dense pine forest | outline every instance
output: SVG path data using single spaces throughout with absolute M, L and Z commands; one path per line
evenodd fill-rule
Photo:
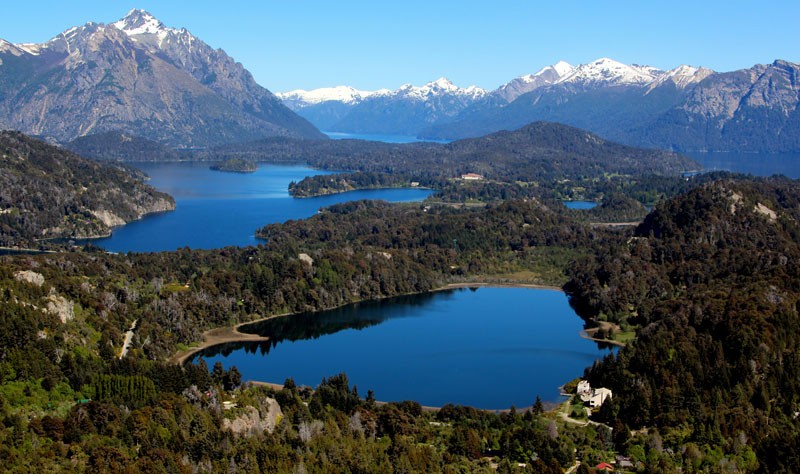
M 623 455 L 630 472 L 792 472 L 798 460 L 798 359 L 794 349 L 799 341 L 800 185 L 785 178 L 756 179 L 710 173 L 692 178 L 630 175 L 604 191 L 599 205 L 590 211 L 565 210 L 555 194 L 485 192 L 491 199 L 470 199 L 462 182 L 443 186 L 438 199 L 409 205 L 362 201 L 328 207 L 309 219 L 265 226 L 257 232 L 268 242 L 255 247 L 113 255 L 92 247 L 39 255 L 0 256 L 0 453 L 9 472 L 554 472 L 590 472 L 591 467 Z M 354 302 L 430 291 L 451 283 L 473 282 L 561 284 L 588 327 L 601 326 L 595 337 L 627 341 L 622 350 L 589 368 L 584 375 L 593 385 L 611 388 L 615 396 L 587 420 L 565 420 L 559 410 L 548 411 L 534 398 L 531 410 L 490 413 L 455 405 L 428 412 L 415 401 L 381 404 L 367 388 L 350 386 L 346 374 L 331 374 L 312 390 L 287 379 L 282 388 L 246 383 L 236 368 L 209 367 L 202 361 L 181 366 L 166 361 L 203 339 L 204 331 L 273 316 L 325 309 Z M 2 174 L 13 185 L 29 175 L 51 180 L 72 191 L 52 205 L 40 191 L 33 198 L 6 193 L 7 200 L 37 219 L 26 228 L 6 223 L 2 233 L 18 244 L 24 228 L 32 240 L 52 219 L 91 214 L 100 200 L 81 176 L 118 178 L 129 193 L 159 197 L 124 170 L 100 168 L 17 134 L 5 134 L 4 159 L 27 172 Z M 506 181 L 486 179 L 469 189 L 508 189 Z M 573 183 L 558 183 L 549 189 L 576 193 Z M 639 221 L 638 226 L 606 226 L 605 222 Z M 662 198 L 649 214 L 641 203 Z M 127 330 L 133 335 L 131 347 L 122 353 Z M 36 175 L 31 165 L 51 170 Z
M 799 361 L 796 350 L 800 335 L 798 315 L 800 265 L 800 187 L 793 180 L 774 179 L 756 182 L 724 180 L 711 183 L 658 206 L 626 241 L 601 250 L 569 269 L 571 278 L 566 287 L 583 315 L 638 327 L 637 339 L 618 354 L 592 367 L 588 374 L 591 381 L 614 389 L 614 403 L 604 408 L 601 418 L 615 426 L 615 442 L 620 450 L 638 449 L 642 442 L 672 451 L 667 467 L 676 461 L 688 470 L 720 467 L 742 471 L 793 472 L 798 462 Z
M 162 362 L 175 351 L 199 339 L 203 330 L 272 315 L 326 308 L 354 301 L 427 291 L 451 281 L 487 274 L 523 272 L 530 281 L 565 281 L 563 272 L 539 272 L 538 268 L 557 268 L 572 255 L 586 253 L 592 241 L 606 234 L 567 220 L 537 203 L 519 201 L 480 210 L 362 202 L 334 206 L 311 220 L 266 227 L 271 238 L 267 246 L 148 254 L 114 255 L 90 251 L 31 256 L 1 257 L 0 274 L 3 290 L 2 321 L 2 418 L 6 467 L 19 471 L 73 468 L 80 471 L 149 470 L 295 472 L 299 465 L 312 472 L 400 470 L 418 472 L 470 470 L 490 472 L 494 462 L 506 473 L 523 463 L 539 472 L 560 472 L 560 466 L 572 465 L 574 448 L 599 461 L 610 456 L 610 436 L 603 428 L 572 426 L 540 413 L 496 415 L 454 406 L 429 414 L 413 402 L 382 405 L 360 397 L 343 375 L 333 375 L 311 394 L 288 383 L 279 393 L 258 387 L 242 388 L 236 369 L 209 371 L 202 363 L 184 368 Z M 119 361 L 124 331 L 138 320 L 132 350 Z M 343 231 L 367 229 L 360 237 L 346 239 Z M 313 265 L 299 258 L 301 252 L 311 254 Z M 235 401 L 237 407 L 226 411 L 222 401 Z M 453 238 L 463 242 L 454 251 Z

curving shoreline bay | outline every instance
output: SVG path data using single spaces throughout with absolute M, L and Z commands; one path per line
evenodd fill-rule
M 300 313 L 283 313 L 236 324 L 237 325 L 208 330 L 203 333 L 203 341 L 189 349 L 177 352 L 167 359 L 171 363 L 183 365 L 187 359 L 199 352 L 217 345 L 233 342 L 253 342 L 268 341 L 269 337 L 239 332 L 239 328 L 243 326 L 264 321 L 275 318 L 291 316 Z M 430 291 L 430 293 L 455 289 L 484 287 L 505 288 L 521 288 L 554 290 L 563 292 L 562 288 L 546 285 L 523 283 L 464 282 L 465 283 L 451 283 Z

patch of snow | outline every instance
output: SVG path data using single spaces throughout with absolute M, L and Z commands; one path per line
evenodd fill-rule
M 551 67 L 560 75 L 558 76 L 563 76 L 567 74 L 573 70 L 574 66 L 564 61 L 560 61 Z
M 42 44 L 28 43 L 23 43 L 21 44 L 15 45 L 20 49 L 32 55 L 39 55 L 43 46 Z
M 181 42 L 190 47 L 196 38 L 184 28 L 179 30 L 165 26 L 162 22 L 146 11 L 138 9 L 132 9 L 125 17 L 110 25 L 125 33 L 134 41 L 140 42 L 143 41 L 156 46 L 159 50 L 168 38 L 175 37 Z
M 445 95 L 466 96 L 474 99 L 487 94 L 487 91 L 474 85 L 467 88 L 461 88 L 452 83 L 449 79 L 443 77 L 419 87 L 408 84 L 402 86 L 391 95 L 403 96 L 420 100 L 426 100 L 431 97 Z
M 608 58 L 601 58 L 590 63 L 580 65 L 558 80 L 556 84 L 601 84 L 624 85 L 644 85 L 654 81 L 661 71 L 649 66 L 627 65 Z
M 714 71 L 705 68 L 686 65 L 681 65 L 660 75 L 656 80 L 651 83 L 649 90 L 668 82 L 672 82 L 679 88 L 686 88 L 701 81 L 714 73 Z
M 426 100 L 430 98 L 445 95 L 461 96 L 476 99 L 487 94 L 486 90 L 473 85 L 466 88 L 460 88 L 446 78 L 443 77 L 419 87 L 408 84 L 403 85 L 395 91 L 384 89 L 373 91 L 363 91 L 347 86 L 341 86 L 315 89 L 310 91 L 302 90 L 296 90 L 275 94 L 280 100 L 295 102 L 295 106 L 303 107 L 329 101 L 336 101 L 348 104 L 356 104 L 370 98 L 379 97 L 401 97 L 419 100 Z
M 137 9 L 133 9 L 124 17 L 111 25 L 131 36 L 145 34 L 155 34 L 159 35 L 165 32 L 166 28 L 160 21 L 146 11 Z
M 334 87 L 314 89 L 310 91 L 302 90 L 295 90 L 287 92 L 274 94 L 283 101 L 295 101 L 302 104 L 311 105 L 329 101 L 336 101 L 348 104 L 356 104 L 369 97 L 384 94 L 390 92 L 386 89 L 382 89 L 377 91 L 363 91 L 347 86 L 338 86 Z
M 19 46 L 11 43 L 7 41 L 0 39 L 0 52 L 7 53 L 11 54 L 15 56 L 22 56 L 26 51 Z

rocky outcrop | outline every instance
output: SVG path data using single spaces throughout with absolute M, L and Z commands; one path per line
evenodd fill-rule
M 36 286 L 40 287 L 44 284 L 45 280 L 44 276 L 42 274 L 28 270 L 23 271 L 18 271 L 14 273 L 15 280 L 27 282 Z
M 267 398 L 260 408 L 249 406 L 244 407 L 241 414 L 232 419 L 223 418 L 223 429 L 231 431 L 238 435 L 253 435 L 260 434 L 264 432 L 272 433 L 278 423 L 283 416 L 280 406 L 275 399 Z
M 53 293 L 47 296 L 46 310 L 60 319 L 63 324 L 75 318 L 74 307 L 74 303 L 71 301 L 59 295 Z

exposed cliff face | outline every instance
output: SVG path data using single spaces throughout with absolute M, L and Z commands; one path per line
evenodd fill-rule
M 67 31 L 41 45 L 12 45 L 4 42 L 0 49 L 0 126 L 52 138 L 64 142 L 86 135 L 116 130 L 158 141 L 177 147 L 201 146 L 273 136 L 323 137 L 314 127 L 281 104 L 269 91 L 256 84 L 250 73 L 221 50 L 215 50 L 183 29 L 178 30 L 167 27 L 145 12 L 135 10 L 112 26 L 91 23 Z
M 154 189 L 120 168 L 108 167 L 30 138 L 17 132 L 1 132 L 0 138 L 0 245 L 12 245 L 30 243 L 38 239 L 55 238 L 83 238 L 109 235 L 111 227 L 129 222 L 150 213 L 172 210 L 176 205 L 171 197 Z
M 691 150 L 784 151 L 800 151 L 800 79 L 800 65 L 782 61 L 776 61 L 769 65 L 757 65 L 752 68 L 738 71 L 711 75 L 689 90 L 686 99 L 673 109 L 655 119 L 651 125 L 630 131 L 631 140 L 637 140 L 646 144 Z
M 799 86 L 798 81 L 799 66 L 782 60 L 769 65 L 757 65 L 752 68 L 728 73 L 717 74 L 693 89 L 682 108 L 689 113 L 717 119 L 720 125 L 735 117 L 736 113 L 745 107 L 758 108 L 772 108 L 786 116 L 790 115 L 797 107 Z

